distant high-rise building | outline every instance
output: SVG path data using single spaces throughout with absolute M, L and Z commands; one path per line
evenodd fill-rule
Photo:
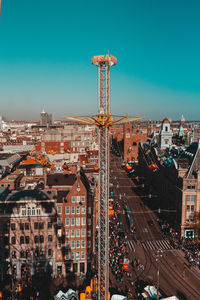
M 44 111 L 44 108 L 43 110 L 40 114 L 40 125 L 42 126 L 53 125 L 53 118 L 52 114 L 48 114 L 48 113 Z
M 2 120 L 2 116 L 0 116 L 0 130 L 4 129 L 3 128 Z

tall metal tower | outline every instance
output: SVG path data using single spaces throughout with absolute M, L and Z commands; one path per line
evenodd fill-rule
M 108 300 L 109 286 L 109 181 L 110 159 L 110 139 L 109 130 L 110 126 L 117 124 L 121 124 L 142 118 L 140 117 L 136 117 L 127 119 L 128 115 L 122 117 L 111 115 L 110 110 L 110 67 L 117 64 L 117 59 L 111 55 L 102 55 L 98 56 L 94 56 L 90 62 L 98 67 L 99 91 L 99 101 L 98 114 L 85 117 L 78 116 L 72 117 L 67 116 L 66 118 L 87 124 L 92 124 L 98 126 L 99 146 L 99 188 L 98 211 L 98 223 L 99 227 L 98 236 L 98 300 Z
M 98 300 L 103 300 L 108 299 L 109 285 L 109 213 L 108 215 L 109 207 L 109 171 L 110 167 L 109 160 L 110 150 L 109 129 L 112 122 L 112 118 L 110 112 L 110 66 L 117 65 L 117 59 L 112 56 L 107 55 L 105 56 L 98 56 L 92 58 L 91 62 L 98 67 L 99 85 L 99 99 L 98 116 L 97 120 L 102 124 L 99 127 L 99 191 L 98 214 L 98 223 L 99 227 L 98 238 Z

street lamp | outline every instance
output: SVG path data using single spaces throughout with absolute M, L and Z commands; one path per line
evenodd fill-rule
M 159 289 L 160 277 L 159 279 L 160 275 L 160 259 L 161 261 L 163 251 L 160 249 L 157 250 L 156 260 L 158 263 L 157 278 L 158 276 L 157 281 L 157 300 L 159 300 Z

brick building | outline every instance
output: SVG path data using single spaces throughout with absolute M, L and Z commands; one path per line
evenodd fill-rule
M 90 268 L 92 253 L 92 225 L 93 203 L 93 198 L 90 190 L 90 186 L 88 180 L 81 169 L 80 174 L 57 174 L 47 175 L 47 179 L 45 189 L 51 191 L 57 191 L 57 201 L 56 205 L 57 215 L 57 236 L 56 259 L 56 263 L 57 273 L 66 275 L 70 271 L 78 274 L 87 272 L 88 267 Z
M 55 216 L 55 200 L 43 191 L 33 190 L 25 190 L 5 195 L 6 188 L 1 190 L 0 203 L 1 243 L 0 241 L 1 265 L 1 273 L 2 279 L 7 270 L 11 275 L 11 273 L 19 279 L 27 275 L 32 275 L 38 272 L 49 272 L 55 275 L 55 258 L 56 253 L 55 249 L 56 239 L 54 222 Z
M 145 129 L 145 131 L 143 130 L 138 127 L 134 129 L 132 124 L 125 124 L 124 127 L 124 161 L 132 161 L 137 160 L 138 154 L 138 146 L 139 142 L 142 142 L 147 140 L 147 134 Z
M 200 142 L 193 142 L 187 147 L 178 149 L 174 148 L 162 150 L 151 146 L 146 143 L 141 143 L 139 146 L 139 156 L 138 158 L 141 175 L 146 185 L 156 197 L 152 197 L 148 204 L 154 209 L 160 209 L 161 216 L 179 231 L 181 237 L 190 238 L 194 238 L 200 241 L 200 194 L 199 190 L 200 182 L 200 177 L 199 173 L 200 169 Z M 157 168 L 152 168 L 153 164 Z

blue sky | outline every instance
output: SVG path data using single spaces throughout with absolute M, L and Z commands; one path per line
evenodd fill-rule
M 187 120 L 199 119 L 200 100 L 200 0 L 170 0 L 166 1 L 154 0 L 130 0 L 100 1 L 78 0 L 74 1 L 64 0 L 2 0 L 2 9 L 0 21 L 0 100 L 1 106 L 0 113 L 9 119 L 39 119 L 39 113 L 43 108 L 48 112 L 54 114 L 56 119 L 60 119 L 65 115 L 89 114 L 97 112 L 98 96 L 97 68 L 91 64 L 91 57 L 109 52 L 118 58 L 118 64 L 111 69 L 111 110 L 113 114 L 145 115 L 147 119 L 162 119 L 166 117 L 173 119 L 180 119 L 182 113 Z

